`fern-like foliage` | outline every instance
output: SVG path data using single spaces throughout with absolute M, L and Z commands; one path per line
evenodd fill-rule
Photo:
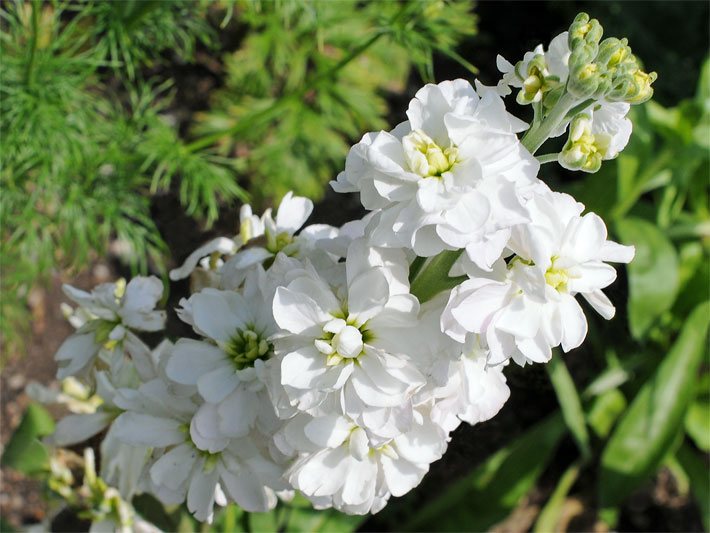
M 190 4 L 158 3 L 148 11 L 138 2 L 142 16 L 112 17 L 107 11 L 127 9 L 119 3 L 17 2 L 0 12 L 2 28 L 0 72 L 0 135 L 2 142 L 0 211 L 2 274 L 0 281 L 3 341 L 16 344 L 21 339 L 22 325 L 27 323 L 25 299 L 31 287 L 53 271 L 81 269 L 98 254 L 104 254 L 111 239 L 119 239 L 126 260 L 136 271 L 146 271 L 150 260 L 160 265 L 166 248 L 150 215 L 150 194 L 177 184 L 184 205 L 190 213 L 214 221 L 220 201 L 246 196 L 238 186 L 232 165 L 201 151 L 187 151 L 166 111 L 170 99 L 165 89 L 139 81 L 117 84 L 112 72 L 136 72 L 138 63 L 154 59 L 164 47 L 184 45 L 188 55 L 199 33 L 182 20 Z M 149 47 L 149 32 L 176 32 L 163 38 L 155 34 Z M 120 34 L 123 44 L 113 46 Z
M 266 1 L 253 0 L 234 2 L 234 19 L 245 28 L 246 36 L 238 50 L 224 57 L 226 72 L 225 88 L 214 94 L 211 111 L 199 115 L 195 134 L 201 137 L 195 145 L 202 147 L 213 141 L 218 143 L 223 154 L 237 158 L 255 193 L 267 198 L 276 197 L 291 189 L 314 198 L 322 197 L 325 184 L 342 165 L 347 149 L 361 132 L 385 128 L 387 109 L 386 94 L 401 91 L 406 84 L 410 68 L 416 66 L 425 80 L 433 80 L 432 55 L 437 52 L 456 58 L 455 46 L 466 36 L 475 33 L 477 23 L 468 0 L 426 2 L 377 0 L 365 3 L 354 0 L 288 0 Z

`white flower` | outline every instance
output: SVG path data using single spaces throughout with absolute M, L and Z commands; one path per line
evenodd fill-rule
M 386 503 L 390 495 L 402 496 L 419 484 L 431 463 L 442 457 L 447 445 L 445 432 L 418 412 L 418 422 L 410 431 L 399 435 L 384 443 L 373 444 L 368 438 L 366 430 L 347 417 L 335 415 L 328 415 L 315 418 L 302 414 L 292 420 L 284 430 L 283 438 L 298 454 L 298 458 L 286 473 L 287 480 L 310 499 L 319 507 L 332 506 L 341 511 L 351 514 L 362 514 L 379 511 Z
M 423 378 L 411 360 L 400 349 L 402 336 L 416 334 L 418 303 L 408 292 L 405 255 L 394 251 L 383 251 L 383 255 L 369 256 L 364 241 L 356 241 L 350 246 L 344 274 L 338 286 L 332 286 L 321 279 L 315 271 L 291 281 L 288 286 L 277 289 L 273 305 L 275 321 L 286 333 L 276 340 L 276 349 L 281 358 L 281 383 L 294 406 L 303 411 L 318 412 L 319 406 L 327 411 L 340 402 L 344 410 L 354 418 L 366 419 L 385 409 L 401 408 L 423 382 Z M 393 266 L 385 266 L 391 255 L 400 256 Z M 372 431 L 389 431 L 383 427 L 370 427 Z M 333 402 L 324 403 L 334 393 Z
M 490 278 L 478 277 L 466 281 L 454 289 L 441 319 L 442 330 L 455 339 L 463 342 L 466 332 L 481 333 L 491 351 L 489 363 L 498 364 L 511 357 L 518 363 L 549 361 L 552 348 L 560 344 L 565 352 L 580 345 L 586 336 L 587 321 L 575 295 L 580 294 L 607 320 L 614 315 L 614 307 L 601 290 L 615 280 L 617 271 L 605 261 L 628 263 L 633 257 L 634 249 L 608 240 L 605 224 L 597 215 L 591 213 L 581 216 L 584 207 L 569 196 L 540 188 L 527 204 L 533 223 L 515 228 L 508 246 L 516 255 L 509 261 L 506 270 L 498 269 Z
M 64 293 L 82 308 L 82 313 L 88 320 L 71 336 L 61 345 L 55 356 L 58 366 L 57 378 L 62 379 L 72 375 L 84 377 L 88 375 L 97 355 L 102 352 L 107 363 L 118 361 L 123 357 L 122 350 L 118 350 L 124 340 L 135 338 L 130 329 L 145 331 L 160 331 L 164 326 L 166 316 L 164 311 L 156 311 L 154 308 L 162 296 L 163 286 L 158 277 L 135 277 L 127 285 L 123 282 L 101 284 L 90 293 L 75 288 L 68 285 L 63 286 Z
M 275 417 L 264 383 L 267 371 L 263 365 L 274 355 L 271 337 L 278 329 L 271 313 L 271 296 L 265 291 L 264 272 L 255 271 L 247 278 L 242 292 L 205 289 L 191 297 L 186 303 L 190 310 L 191 322 L 198 333 L 206 337 L 211 343 L 181 338 L 176 344 L 166 368 L 166 373 L 171 380 L 184 385 L 195 385 L 204 400 L 215 405 L 218 428 L 223 435 L 231 437 L 242 437 L 248 434 L 257 422 L 261 422 L 262 429 L 272 425 Z
M 461 350 L 461 354 L 455 362 L 448 364 L 448 370 L 444 384 L 433 389 L 434 404 L 431 411 L 431 417 L 447 432 L 453 431 L 462 420 L 473 425 L 490 419 L 498 413 L 510 396 L 510 392 L 503 371 L 503 365 L 493 366 L 488 365 L 489 351 L 481 346 L 480 337 L 476 335 L 470 335 L 470 339 Z
M 421 334 L 412 341 L 418 344 L 421 358 L 426 369 L 427 383 L 417 394 L 413 403 L 420 408 L 426 405 L 432 420 L 448 434 L 464 421 L 472 425 L 485 421 L 495 416 L 509 398 L 510 394 L 503 371 L 503 365 L 493 366 L 488 365 L 489 350 L 479 335 L 465 332 L 463 342 L 457 342 L 440 331 L 440 318 L 447 300 L 447 294 L 443 293 L 425 304 L 420 319 Z
M 510 86 L 521 89 L 516 100 L 521 104 L 527 104 L 541 101 L 545 93 L 555 88 L 565 84 L 569 75 L 569 63 L 570 51 L 568 41 L 568 32 L 563 32 L 552 40 L 546 53 L 542 44 L 538 45 L 534 50 L 525 53 L 523 59 L 514 65 L 500 55 L 496 58 L 497 66 L 503 77 L 497 86 L 502 90 L 507 90 L 506 94 L 511 91 L 506 87 Z
M 582 170 L 588 172 L 595 172 L 599 170 L 602 161 L 615 158 L 628 143 L 632 130 L 632 122 L 626 117 L 630 108 L 630 104 L 621 102 L 613 103 L 600 102 L 593 105 L 589 111 L 578 114 L 572 121 L 568 140 L 559 155 L 558 160 L 562 166 L 571 170 Z
M 198 405 L 189 398 L 171 393 L 167 384 L 159 378 L 142 385 L 137 391 L 120 390 L 116 403 L 126 411 L 116 419 L 114 426 L 115 436 L 128 444 L 155 448 L 156 459 L 148 469 L 149 485 L 153 493 L 167 503 L 178 503 L 186 499 L 189 510 L 201 521 L 211 521 L 214 503 L 227 504 L 225 494 L 247 510 L 264 512 L 276 504 L 274 492 L 266 486 L 280 487 L 278 481 L 281 471 L 274 463 L 264 458 L 249 439 L 230 440 L 221 436 L 216 426 L 214 408 L 209 404 Z M 204 424 L 205 420 L 197 417 L 197 413 L 212 410 L 212 424 Z
M 170 279 L 175 281 L 189 277 L 198 266 L 207 271 L 214 270 L 220 267 L 224 263 L 220 256 L 227 255 L 233 255 L 238 250 L 238 245 L 234 240 L 224 237 L 219 237 L 209 241 L 190 254 L 179 268 L 171 270 L 169 274 Z
M 409 119 L 390 132 L 368 133 L 349 153 L 345 169 L 331 185 L 338 192 L 359 191 L 363 205 L 370 210 L 381 210 L 372 221 L 371 236 L 373 245 L 410 248 L 419 256 L 433 256 L 446 249 L 466 248 L 472 259 L 486 268 L 490 266 L 490 258 L 499 256 L 512 225 L 523 222 L 526 214 L 519 201 L 519 190 L 536 182 L 538 163 L 519 142 L 515 133 L 527 127 L 522 122 L 508 114 L 500 97 L 493 89 L 477 84 L 477 92 L 463 79 L 423 87 L 411 102 L 407 113 Z
M 225 263 L 221 270 L 223 288 L 237 288 L 245 278 L 248 271 L 257 264 L 262 264 L 266 261 L 272 259 L 280 252 L 289 255 L 297 255 L 302 247 L 307 247 L 311 241 L 321 237 L 321 232 L 325 226 L 319 225 L 313 227 L 311 231 L 304 230 L 297 237 L 296 235 L 313 211 L 313 203 L 309 198 L 295 196 L 290 191 L 282 199 L 274 219 L 269 208 L 257 222 L 252 220 L 251 224 L 259 230 L 252 233 L 249 241 L 244 241 L 244 247 Z

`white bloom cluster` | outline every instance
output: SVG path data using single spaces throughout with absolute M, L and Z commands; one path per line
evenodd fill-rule
M 169 505 L 184 502 L 197 519 L 211 521 L 214 506 L 234 502 L 249 511 L 266 511 L 298 490 L 318 508 L 334 507 L 346 513 L 378 512 L 391 497 L 408 493 L 444 453 L 452 432 L 463 421 L 474 424 L 493 418 L 510 396 L 503 370 L 511 358 L 517 364 L 548 361 L 557 345 L 567 352 L 583 343 L 588 323 L 576 295 L 580 295 L 605 319 L 614 316 L 614 308 L 602 290 L 613 282 L 617 272 L 607 262 L 630 262 L 635 250 L 610 241 L 603 221 L 569 196 L 551 191 L 538 177 L 540 164 L 518 136 L 528 125 L 507 113 L 501 90 L 456 80 L 423 87 L 409 104 L 407 120 L 389 132 L 368 133 L 350 150 L 344 170 L 331 185 L 337 192 L 358 192 L 369 215 L 338 228 L 320 225 L 303 226 L 313 210 L 311 200 L 287 194 L 274 217 L 269 209 L 260 218 L 244 205 L 236 238 L 219 238 L 197 249 L 170 278 L 192 277 L 191 296 L 182 300 L 176 314 L 194 329 L 194 337 L 164 342 L 152 352 L 134 332 L 161 330 L 166 316 L 154 309 L 163 292 L 158 278 L 136 278 L 128 284 L 104 284 L 89 294 L 67 286 L 66 293 L 80 306 L 73 319 L 78 330 L 58 351 L 59 377 L 77 376 L 94 385 L 103 402 L 94 412 L 72 415 L 60 423 L 54 439 L 58 445 L 80 441 L 107 428 L 102 475 L 126 497 L 145 490 Z M 544 51 L 540 46 L 515 67 L 500 59 L 505 85 L 521 88 L 521 102 L 541 103 L 547 93 L 566 87 L 569 35 L 562 34 Z M 587 118 L 575 117 L 566 158 L 573 158 L 586 136 L 610 135 L 606 155 L 619 153 L 630 134 L 627 102 L 591 103 Z M 570 121 L 566 116 L 548 131 L 561 133 Z

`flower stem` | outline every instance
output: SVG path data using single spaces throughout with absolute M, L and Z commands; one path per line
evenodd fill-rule
M 579 103 L 578 99 L 567 92 L 561 96 L 559 100 L 544 119 L 539 122 L 534 122 L 532 127 L 526 133 L 520 141 L 533 155 L 549 137 L 552 132 L 566 117 L 568 112 Z
M 410 292 L 419 299 L 420 303 L 428 301 L 441 292 L 452 288 L 459 284 L 467 278 L 467 276 L 449 277 L 449 273 L 452 267 L 464 250 L 463 249 L 452 251 L 445 251 L 434 257 L 421 269 L 412 282 Z
M 559 154 L 557 153 L 552 153 L 548 154 L 544 154 L 539 156 L 536 156 L 536 159 L 541 163 L 539 164 L 544 164 L 557 161 L 558 159 Z

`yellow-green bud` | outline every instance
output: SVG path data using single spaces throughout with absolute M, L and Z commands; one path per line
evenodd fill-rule
M 587 46 L 580 46 L 571 53 L 569 61 L 569 67 L 570 71 L 567 86 L 569 92 L 576 97 L 582 99 L 589 98 L 597 92 L 599 85 L 606 74 L 606 70 L 605 66 L 595 62 L 596 52 L 593 47 Z
M 596 46 L 599 42 L 603 34 L 603 29 L 597 19 L 590 19 L 586 13 L 580 13 L 575 18 L 569 29 L 568 43 L 571 51 L 573 51 L 580 46 L 593 46 L 596 50 Z

